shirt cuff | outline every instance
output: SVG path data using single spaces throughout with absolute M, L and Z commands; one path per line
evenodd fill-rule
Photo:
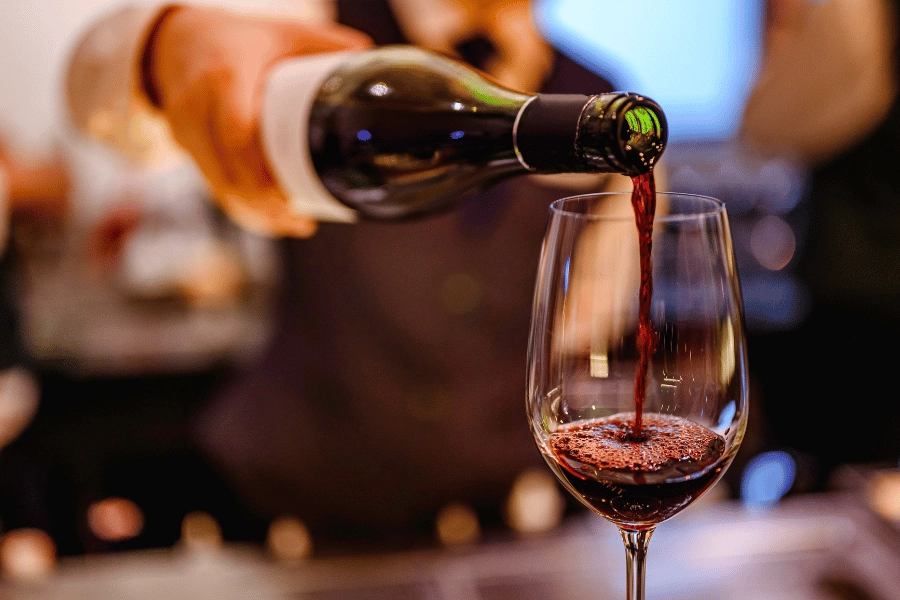
M 129 6 L 110 13 L 95 24 L 80 40 L 70 56 L 66 80 L 66 96 L 71 122 L 80 132 L 111 145 L 132 159 L 145 163 L 162 162 L 184 153 L 173 140 L 168 124 L 156 107 L 151 104 L 144 90 L 142 71 L 143 52 L 148 38 L 161 15 L 172 7 L 171 3 L 155 2 L 148 5 Z

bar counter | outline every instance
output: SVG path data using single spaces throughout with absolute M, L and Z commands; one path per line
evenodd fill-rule
M 623 543 L 614 527 L 596 515 L 586 514 L 571 517 L 551 533 L 530 537 L 485 539 L 474 545 L 458 548 L 330 557 L 313 556 L 295 564 L 278 563 L 259 547 L 229 544 L 204 550 L 177 548 L 62 558 L 45 578 L 0 583 L 0 596 L 6 600 L 189 600 L 363 600 L 565 600 L 576 599 L 619 600 L 625 596 Z M 900 597 L 900 531 L 894 522 L 876 514 L 867 480 L 859 479 L 858 485 L 825 494 L 794 495 L 769 508 L 750 508 L 729 500 L 703 500 L 656 529 L 648 553 L 647 600 L 891 600 Z

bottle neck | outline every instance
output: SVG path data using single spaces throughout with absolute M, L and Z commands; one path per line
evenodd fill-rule
M 514 124 L 513 137 L 517 159 L 529 171 L 540 173 L 584 172 L 616 172 L 633 176 L 651 170 L 665 147 L 667 128 L 664 114 L 656 103 L 639 95 L 627 93 L 612 93 L 593 96 L 570 94 L 539 94 L 529 99 L 520 109 Z
M 574 144 L 581 116 L 590 99 L 590 96 L 569 94 L 538 94 L 530 98 L 521 108 L 514 123 L 513 136 L 516 155 L 520 163 L 527 169 L 534 172 L 560 172 L 569 171 L 579 166 Z

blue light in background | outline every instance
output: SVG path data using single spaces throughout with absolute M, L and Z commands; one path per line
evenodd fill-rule
M 372 133 L 367 130 L 364 129 L 357 132 L 357 139 L 360 141 L 369 141 L 372 137 Z
M 759 67 L 764 17 L 762 0 L 692 0 L 685 2 L 657 0 L 540 0 L 535 3 L 535 18 L 543 35 L 564 54 L 609 80 L 615 89 L 643 94 L 658 102 L 664 109 L 670 129 L 669 141 L 714 140 L 727 138 L 735 133 L 747 98 Z
M 807 289 L 798 281 L 789 275 L 773 274 L 742 274 L 741 285 L 748 326 L 755 330 L 764 331 L 775 331 L 789 329 L 806 319 L 809 309 L 809 295 Z
M 735 401 L 731 401 L 726 404 L 721 413 L 717 425 L 718 430 L 724 431 L 730 428 L 734 420 L 736 412 L 736 405 Z
M 770 451 L 758 455 L 749 461 L 742 474 L 740 498 L 743 504 L 748 507 L 765 507 L 774 505 L 789 492 L 795 481 L 797 468 L 796 462 L 790 454 L 782 451 Z

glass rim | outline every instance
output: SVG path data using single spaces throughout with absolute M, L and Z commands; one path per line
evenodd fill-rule
M 654 222 L 673 222 L 720 216 L 725 213 L 725 203 L 717 198 L 701 194 L 666 191 L 664 192 L 656 192 L 657 198 L 666 198 L 681 197 L 699 200 L 707 204 L 706 208 L 701 208 L 694 212 L 680 213 L 657 212 Z M 585 199 L 619 196 L 628 196 L 630 205 L 631 191 L 606 191 L 574 195 L 560 198 L 552 202 L 549 206 L 551 213 L 556 215 L 587 220 L 602 221 L 625 221 L 634 219 L 633 215 L 606 215 L 574 211 L 562 208 L 563 204 Z

